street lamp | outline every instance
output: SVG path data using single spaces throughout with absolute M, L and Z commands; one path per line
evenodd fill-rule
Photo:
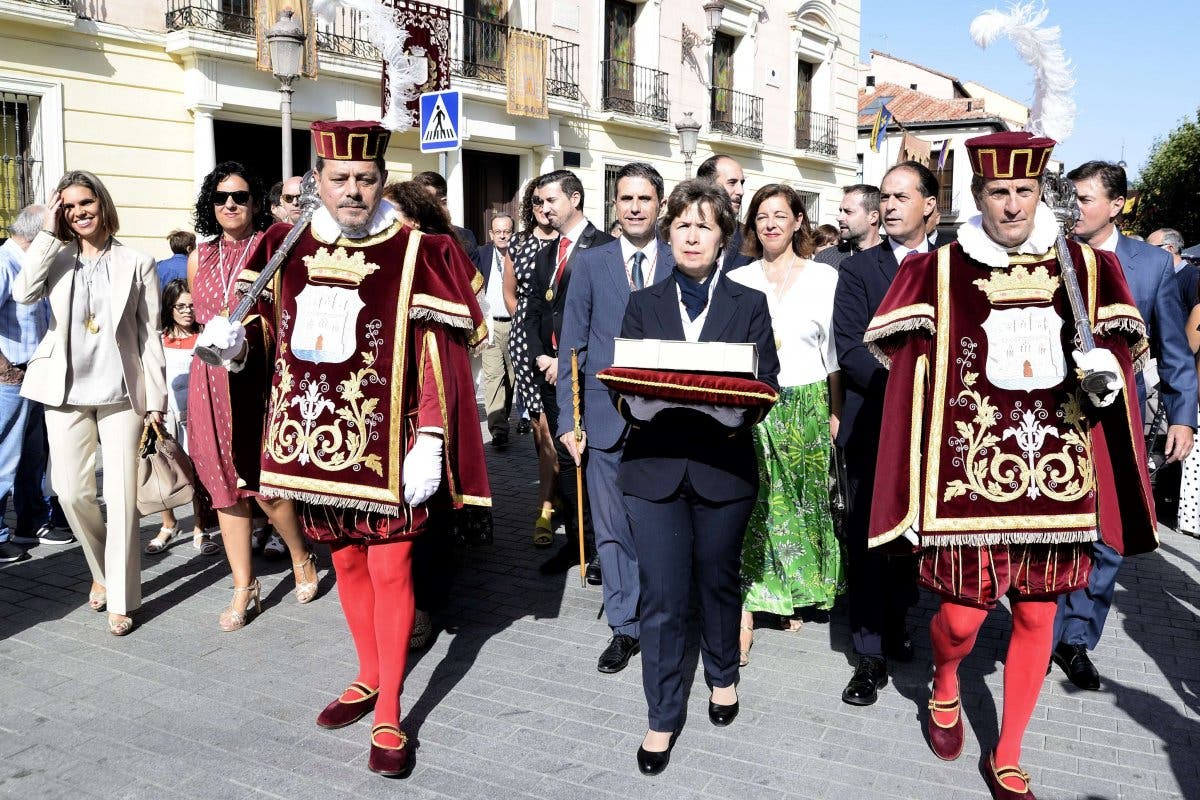
M 293 19 L 293 9 L 285 8 L 280 11 L 277 21 L 264 35 L 269 48 L 272 72 L 280 81 L 282 128 L 282 180 L 286 181 L 293 174 L 291 109 L 293 88 L 292 83 L 301 73 L 303 51 L 306 35 L 299 23 Z
M 685 179 L 692 179 L 692 157 L 697 149 L 699 131 L 701 127 L 700 123 L 694 119 L 691 112 L 685 112 L 682 119 L 675 124 L 680 140 L 680 146 L 685 166 Z
M 706 22 L 710 35 L 717 30 L 720 26 L 722 19 L 724 4 L 723 0 L 710 0 L 702 6 L 706 16 Z

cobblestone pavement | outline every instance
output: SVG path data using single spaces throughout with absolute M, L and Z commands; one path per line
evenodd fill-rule
M 404 781 L 385 780 L 365 770 L 370 720 L 335 732 L 316 728 L 314 715 L 355 676 L 354 656 L 325 556 L 321 596 L 311 605 L 299 606 L 286 562 L 258 561 L 266 611 L 243 631 L 223 634 L 216 626 L 232 585 L 224 559 L 199 556 L 183 539 L 162 556 L 143 556 L 144 603 L 131 636 L 115 639 L 86 604 L 88 572 L 78 546 L 33 548 L 30 559 L 0 567 L 0 796 L 18 798 L 500 798 L 685 800 L 689 798 L 986 798 L 977 765 L 981 742 L 996 741 L 1007 611 L 994 612 L 962 672 L 969 741 L 959 762 L 941 763 L 929 752 L 921 733 L 928 690 L 928 597 L 914 616 L 919 658 L 896 668 L 877 705 L 855 710 L 838 699 L 850 671 L 844 612 L 806 624 L 799 634 L 761 628 L 740 685 L 742 715 L 730 728 L 716 729 L 706 721 L 706 693 L 698 665 L 688 707 L 690 715 L 667 771 L 654 779 L 638 776 L 633 756 L 646 725 L 638 659 L 617 676 L 599 675 L 594 664 L 607 639 L 597 587 L 580 588 L 577 575 L 541 577 L 535 567 L 546 555 L 529 544 L 536 481 L 529 437 L 516 437 L 503 455 L 488 451 L 495 500 L 496 544 L 462 554 L 451 604 L 433 646 L 412 658 L 404 697 L 405 729 L 419 742 L 414 773 Z M 1040 798 L 1200 798 L 1200 541 L 1164 529 L 1161 549 L 1125 564 L 1107 633 L 1094 656 L 1106 682 L 1101 692 L 1076 691 L 1056 668 L 1047 682 L 1027 736 L 1023 760 Z M 147 518 L 143 541 L 159 526 Z

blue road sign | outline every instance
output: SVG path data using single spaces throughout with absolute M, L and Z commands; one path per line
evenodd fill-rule
M 453 90 L 425 93 L 419 96 L 420 152 L 439 152 L 459 149 L 461 145 L 462 115 L 462 103 L 461 92 Z

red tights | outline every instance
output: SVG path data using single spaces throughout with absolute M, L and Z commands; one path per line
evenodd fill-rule
M 1052 645 L 1053 624 L 1057 606 L 1055 600 L 1015 600 L 1012 604 L 1012 631 L 1005 662 L 1003 714 L 999 740 L 995 750 L 996 766 L 1018 766 L 1020 761 L 1022 739 L 1036 703 L 1043 683 Z M 989 612 L 983 609 L 944 600 L 931 622 L 931 639 L 935 669 L 933 695 L 937 700 L 951 700 L 959 694 L 957 670 L 961 662 L 972 649 L 978 632 Z M 939 722 L 953 722 L 954 714 L 938 713 Z M 1021 790 L 1022 784 L 1015 780 L 1010 788 Z
M 374 720 L 375 724 L 388 723 L 399 726 L 400 698 L 414 616 L 414 604 L 411 574 L 411 540 L 369 545 L 337 544 L 332 547 L 332 558 L 337 577 L 338 592 L 359 660 L 359 670 L 356 680 L 379 691 Z M 388 742 L 389 733 L 378 738 L 381 745 L 398 745 L 398 738 Z M 348 692 L 342 700 L 358 699 L 357 693 Z

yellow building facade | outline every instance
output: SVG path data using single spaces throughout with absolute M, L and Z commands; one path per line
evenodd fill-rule
M 451 85 L 464 95 L 463 149 L 444 158 L 420 153 L 414 130 L 395 135 L 386 157 L 393 180 L 427 169 L 444 170 L 449 182 L 451 214 L 482 238 L 491 211 L 510 206 L 525 180 L 560 166 L 576 171 L 585 185 L 587 215 L 599 226 L 608 216 L 612 173 L 635 159 L 652 162 L 671 185 L 685 176 L 677 124 L 688 113 L 701 125 L 694 165 L 716 151 L 738 158 L 746 173 L 748 193 L 769 182 L 787 182 L 804 193 L 813 222 L 831 221 L 844 185 L 855 181 L 859 4 L 856 0 L 792 2 L 725 0 L 716 28 L 699 3 L 688 0 L 510 0 L 450 0 Z M 233 157 L 254 167 L 267 186 L 280 178 L 279 83 L 267 72 L 257 70 L 251 0 L 0 0 L 0 232 L 23 203 L 44 200 L 65 169 L 93 170 L 110 188 L 121 214 L 121 239 L 160 258 L 168 254 L 165 236 L 175 228 L 189 228 L 198 181 L 220 160 Z M 353 16 L 318 27 L 319 78 L 296 80 L 293 104 L 297 172 L 312 157 L 303 134 L 312 120 L 337 118 L 378 118 L 380 67 Z M 513 31 L 528 31 L 547 40 L 548 119 L 507 115 L 503 60 L 479 42 L 504 42 Z

